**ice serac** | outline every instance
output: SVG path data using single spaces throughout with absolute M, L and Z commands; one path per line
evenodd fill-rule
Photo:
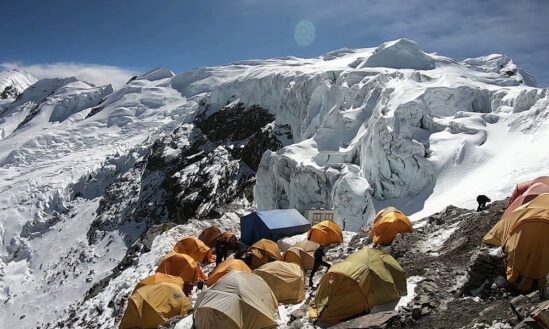
M 308 70 L 305 64 L 301 67 L 302 73 L 294 77 L 292 73 L 254 74 L 253 84 L 248 80 L 239 80 L 240 90 L 230 82 L 211 92 L 213 104 L 234 95 L 252 103 L 262 104 L 276 114 L 277 122 L 289 123 L 295 142 L 276 152 L 266 152 L 257 175 L 257 182 L 254 190 L 257 207 L 263 209 L 294 207 L 300 210 L 315 208 L 336 208 L 339 213 L 339 222 L 348 229 L 355 230 L 372 219 L 373 207 L 367 205 L 400 205 L 408 214 L 420 211 L 430 212 L 441 209 L 432 201 L 441 191 L 455 203 L 470 203 L 465 192 L 447 193 L 456 185 L 466 185 L 458 177 L 477 170 L 479 179 L 485 179 L 477 169 L 480 163 L 489 165 L 497 150 L 497 137 L 490 140 L 491 135 L 498 136 L 508 123 L 518 125 L 519 118 L 511 114 L 519 112 L 540 113 L 544 119 L 547 114 L 547 90 L 525 87 L 532 81 L 518 77 L 520 71 L 508 58 L 497 56 L 466 60 L 460 63 L 438 55 L 427 55 L 412 41 L 403 39 L 386 43 L 377 48 L 360 51 L 344 50 L 322 57 L 322 70 Z M 524 117 L 523 127 L 533 125 L 533 118 Z M 341 176 L 348 185 L 354 188 L 341 188 Z M 503 164 L 503 172 L 513 172 L 511 167 Z M 468 189 L 479 189 L 471 179 Z M 346 64 L 347 68 L 341 70 L 341 64 Z M 495 194 L 505 189 L 500 187 Z
M 491 54 L 491 55 L 474 58 L 469 58 L 462 61 L 468 68 L 479 71 L 489 73 L 494 73 L 506 79 L 501 83 L 504 85 L 517 85 L 522 84 L 534 87 L 536 86 L 536 81 L 534 77 L 520 68 L 507 56 L 500 54 Z M 499 79 L 493 77 L 497 76 L 493 74 L 492 82 L 497 83 Z

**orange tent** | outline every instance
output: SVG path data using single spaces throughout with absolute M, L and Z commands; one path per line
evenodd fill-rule
M 121 329 L 133 329 L 138 328 L 142 329 L 157 328 L 164 323 L 170 318 L 181 315 L 186 315 L 192 310 L 192 306 L 189 300 L 183 292 L 180 286 L 170 283 L 163 282 L 142 287 L 134 292 L 128 299 L 128 304 L 126 310 L 119 327 Z
M 207 282 L 207 286 L 210 286 L 214 284 L 222 277 L 231 271 L 235 271 L 251 273 L 251 269 L 241 260 L 235 259 L 229 259 L 224 261 L 215 268 L 210 274 Z
M 313 241 L 307 240 L 305 241 L 299 242 L 287 249 L 283 256 L 283 261 L 291 263 L 295 263 L 299 265 L 306 271 L 312 269 L 314 262 L 314 251 L 319 248 L 320 245 Z
M 531 201 L 504 215 L 501 219 L 484 238 L 485 243 L 502 247 L 505 255 L 506 274 L 508 282 L 515 284 L 521 291 L 528 291 L 535 287 L 537 281 L 549 272 L 549 227 L 549 192 L 540 195 Z
M 537 183 L 541 183 L 547 185 L 549 185 L 549 176 L 542 176 L 535 179 L 518 184 L 512 194 L 509 203 L 510 206 L 515 200 L 517 198 L 521 195 L 529 188 L 534 184 Z
M 343 237 L 341 229 L 338 224 L 332 221 L 327 220 L 319 223 L 311 227 L 310 231 L 309 229 L 308 240 L 316 242 L 322 245 L 326 245 L 334 243 L 343 243 Z
M 167 274 L 175 276 L 182 278 L 185 283 L 194 284 L 206 280 L 206 276 L 202 271 L 198 262 L 188 255 L 173 252 L 168 254 L 164 257 L 155 272 Z
M 141 287 L 159 283 L 170 283 L 183 287 L 184 283 L 184 281 L 179 277 L 166 274 L 162 273 L 156 273 L 152 275 L 151 275 L 137 283 L 136 288 L 135 286 L 134 292 Z
M 510 202 L 505 212 L 506 213 L 511 212 L 520 206 L 532 200 L 542 193 L 549 193 L 549 185 L 539 182 L 537 182 L 532 184 L 520 195 L 513 200 L 513 202 Z
M 186 254 L 190 256 L 197 261 L 203 263 L 212 263 L 216 260 L 211 250 L 205 243 L 198 239 L 194 237 L 187 237 L 182 239 L 176 243 L 173 249 L 174 252 L 182 254 Z
M 267 239 L 261 239 L 248 248 L 247 254 L 251 254 L 251 268 L 254 269 L 260 267 L 260 266 L 269 262 L 269 259 L 276 260 L 282 260 L 279 247 L 278 247 L 277 243 Z
M 228 230 L 219 235 L 217 239 L 222 239 L 226 241 L 230 250 L 235 250 L 238 244 L 238 241 L 236 236 L 232 231 Z
M 205 229 L 200 233 L 199 238 L 202 242 L 204 242 L 207 246 L 211 248 L 215 247 L 216 242 L 218 237 L 221 233 L 221 231 L 216 226 L 212 226 Z
M 387 207 L 378 212 L 369 233 L 370 237 L 372 237 L 374 244 L 381 245 L 387 245 L 392 242 L 398 233 L 409 232 L 413 232 L 412 224 L 406 215 L 394 207 Z

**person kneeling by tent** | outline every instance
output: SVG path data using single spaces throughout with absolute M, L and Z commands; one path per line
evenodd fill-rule
M 313 279 L 314 275 L 318 269 L 322 266 L 325 266 L 328 270 L 331 266 L 332 265 L 324 261 L 325 254 L 324 250 L 325 246 L 321 246 L 315 250 L 314 255 L 314 262 L 312 270 L 310 276 L 310 286 L 312 289 L 313 285 Z
M 485 195 L 478 195 L 477 198 L 478 205 L 477 212 L 482 210 L 485 208 L 487 203 L 491 202 L 491 199 L 489 198 Z

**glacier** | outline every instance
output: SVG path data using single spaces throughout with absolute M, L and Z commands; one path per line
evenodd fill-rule
M 373 48 L 337 50 L 312 59 L 289 57 L 243 61 L 215 67 L 205 67 L 178 74 L 162 67 L 133 78 L 115 92 L 111 86 L 95 86 L 75 78 L 33 80 L 15 97 L 0 104 L 0 326 L 55 327 L 60 320 L 75 326 L 108 328 L 116 325 L 127 294 L 138 279 L 150 272 L 175 233 L 190 234 L 212 222 L 238 230 L 238 216 L 248 210 L 331 208 L 338 210 L 338 222 L 347 231 L 357 231 L 371 220 L 380 208 L 393 204 L 416 219 L 440 210 L 449 204 L 472 208 L 477 194 L 485 194 L 495 199 L 506 197 L 516 182 L 548 174 L 549 153 L 545 145 L 549 132 L 549 95 L 546 89 L 536 87 L 535 79 L 505 56 L 497 54 L 461 60 L 424 52 L 413 40 L 398 39 Z M 175 232 L 156 240 L 149 251 L 135 244 L 152 225 L 169 222 L 183 225 Z

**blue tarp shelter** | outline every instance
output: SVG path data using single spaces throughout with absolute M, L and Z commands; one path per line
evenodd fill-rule
M 307 232 L 310 227 L 310 222 L 295 209 L 285 209 L 281 210 L 257 211 L 240 218 L 241 230 L 241 240 L 249 246 L 263 238 L 271 240 L 276 242 L 279 239 L 286 236 L 291 236 Z

